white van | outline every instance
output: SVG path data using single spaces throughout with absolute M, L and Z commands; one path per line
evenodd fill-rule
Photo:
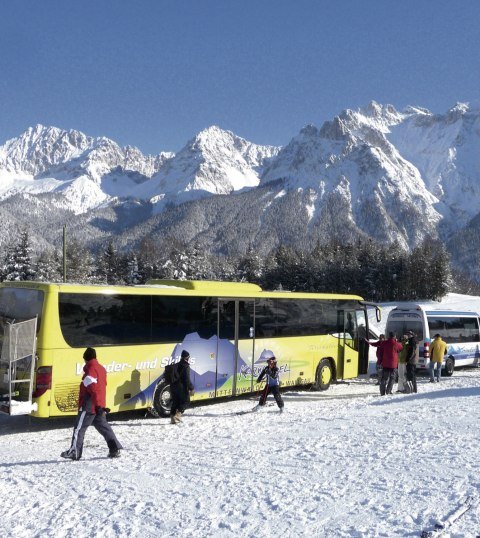
M 442 366 L 443 375 L 451 376 L 455 367 L 466 366 L 479 366 L 480 354 L 480 341 L 479 316 L 476 312 L 468 311 L 440 310 L 431 310 L 416 304 L 405 304 L 397 307 L 390 311 L 386 325 L 386 336 L 392 331 L 399 338 L 409 330 L 413 331 L 418 342 L 419 354 L 418 368 L 429 368 L 429 346 L 437 332 L 447 344 L 447 354 Z

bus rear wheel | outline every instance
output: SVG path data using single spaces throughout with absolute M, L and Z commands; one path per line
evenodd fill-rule
M 317 389 L 322 390 L 327 390 L 329 387 L 333 378 L 333 372 L 331 364 L 328 359 L 322 359 L 319 364 L 317 369 L 316 380 L 316 385 Z
M 158 384 L 155 390 L 153 398 L 153 406 L 150 410 L 151 414 L 156 417 L 167 417 L 170 415 L 171 403 L 171 396 L 170 385 L 166 381 L 162 379 Z
M 454 360 L 450 357 L 446 359 L 445 367 L 444 371 L 444 375 L 449 377 L 453 375 L 454 369 Z

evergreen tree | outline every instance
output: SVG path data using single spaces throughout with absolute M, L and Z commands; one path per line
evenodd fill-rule
M 127 285 L 137 285 L 143 283 L 143 279 L 141 274 L 139 270 L 139 266 L 136 254 L 132 252 L 129 255 L 127 259 L 127 273 L 125 281 Z
M 378 284 L 381 277 L 382 269 L 382 250 L 379 244 L 371 240 L 359 244 L 358 255 L 358 259 L 359 273 L 357 278 L 358 286 L 358 293 L 372 301 L 380 301 L 380 294 L 378 288 Z
M 36 269 L 31 259 L 31 255 L 32 249 L 30 245 L 30 240 L 28 232 L 25 229 L 20 235 L 18 243 L 10 246 L 7 250 L 6 260 L 4 266 L 4 280 L 11 281 L 30 281 L 35 280 L 36 273 Z
M 121 283 L 123 281 L 120 269 L 121 265 L 121 259 L 111 240 L 102 254 L 101 254 L 99 262 L 99 280 L 104 283 L 112 285 Z
M 251 245 L 244 256 L 239 260 L 237 272 L 238 280 L 260 284 L 263 282 L 265 269 L 263 260 L 254 250 Z
M 430 258 L 426 265 L 428 269 L 428 284 L 425 286 L 426 292 L 425 298 L 436 300 L 440 300 L 444 296 L 452 286 L 452 278 L 450 264 L 450 257 L 443 242 L 437 241 L 429 242 L 430 250 Z M 424 241 L 421 248 L 424 252 L 426 248 L 426 241 Z
M 298 253 L 290 246 L 281 245 L 274 251 L 267 256 L 268 261 L 265 265 L 265 270 L 264 285 L 265 289 L 282 289 L 291 291 L 295 291 L 298 284 L 298 275 L 296 274 L 298 263 Z
M 58 254 L 55 252 L 51 252 L 43 251 L 40 255 L 37 261 L 37 267 L 36 280 L 44 282 L 60 282 L 63 280 L 61 268 L 61 263 L 60 263 Z
M 240 281 L 241 279 L 237 270 L 239 262 L 235 257 L 229 257 L 221 255 L 212 255 L 211 261 L 212 271 L 212 279 L 220 281 Z
M 196 242 L 186 249 L 184 263 L 186 280 L 211 280 L 213 279 L 210 261 L 204 249 Z
M 78 283 L 83 284 L 96 282 L 96 278 L 95 274 L 98 273 L 94 258 L 88 250 L 82 246 L 75 240 L 68 242 L 66 252 L 67 278 L 67 282 Z
M 166 278 L 174 278 L 169 276 L 165 276 L 165 272 L 162 266 L 168 261 L 168 256 L 162 256 L 156 243 L 150 237 L 144 237 L 140 243 L 138 250 L 134 251 L 137 257 L 139 270 L 142 275 L 145 282 L 151 279 Z

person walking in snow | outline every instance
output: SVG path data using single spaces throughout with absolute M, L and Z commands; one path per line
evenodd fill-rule
M 413 332 L 408 330 L 407 335 L 408 340 L 404 345 L 406 349 L 406 375 L 407 381 L 409 388 L 409 392 L 417 393 L 416 366 L 418 361 L 417 348 L 418 348 L 417 341 Z
M 176 424 L 180 422 L 190 400 L 190 396 L 194 395 L 194 387 L 190 379 L 190 364 L 189 366 L 190 355 L 188 351 L 184 350 L 181 353 L 181 358 L 178 364 L 176 364 L 176 371 L 175 380 L 170 385 L 172 399 L 172 403 L 170 415 L 172 424 Z
M 437 333 L 434 337 L 434 339 L 430 346 L 430 359 L 429 368 L 430 378 L 430 382 L 433 383 L 436 377 L 437 382 L 440 382 L 442 364 L 445 354 L 447 354 L 447 344 L 442 340 L 441 335 Z M 434 370 L 435 372 L 435 378 L 434 375 Z
M 380 393 L 382 396 L 386 394 L 392 394 L 392 390 L 395 376 L 395 372 L 398 366 L 398 353 L 403 350 L 403 345 L 399 342 L 397 340 L 394 333 L 390 332 L 388 338 L 383 345 L 383 351 L 382 362 L 383 368 L 382 377 L 380 385 Z
M 372 342 L 366 339 L 365 340 L 366 343 L 373 347 L 376 347 L 376 356 L 377 360 L 376 363 L 377 385 L 380 385 L 382 374 L 383 369 L 382 365 L 383 349 L 383 345 L 385 341 L 385 335 L 380 333 L 378 342 Z
M 255 410 L 266 404 L 266 400 L 269 394 L 272 393 L 281 412 L 283 412 L 284 407 L 284 403 L 280 393 L 279 369 L 277 365 L 277 361 L 274 355 L 270 350 L 266 350 L 262 354 L 267 360 L 267 365 L 262 370 L 256 381 L 257 384 L 261 383 L 264 378 L 266 378 L 266 384 L 261 393 L 259 403 L 254 409 Z
M 397 392 L 402 393 L 409 392 L 409 388 L 406 382 L 406 359 L 407 351 L 406 344 L 408 343 L 408 339 L 407 335 L 403 335 L 401 341 L 403 348 L 398 355 L 398 381 Z
M 83 354 L 85 364 L 83 368 L 84 373 L 80 385 L 78 404 L 78 413 L 72 437 L 71 445 L 69 449 L 61 453 L 61 457 L 73 460 L 81 460 L 85 433 L 89 426 L 93 425 L 104 438 L 109 449 L 108 457 L 118 457 L 122 448 L 106 418 L 107 410 L 106 405 L 106 396 L 107 374 L 105 368 L 97 361 L 95 349 L 88 347 Z

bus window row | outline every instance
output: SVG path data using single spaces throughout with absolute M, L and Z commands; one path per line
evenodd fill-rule
M 73 347 L 181 342 L 187 334 L 197 332 L 201 338 L 207 339 L 217 335 L 221 338 L 233 340 L 235 336 L 235 301 L 204 297 L 77 294 L 61 293 L 59 297 L 59 312 L 61 329 L 66 342 Z M 338 311 L 338 304 L 327 300 L 257 299 L 253 300 L 240 300 L 238 306 L 238 339 L 246 339 L 252 336 L 251 330 L 254 326 L 254 335 L 258 338 L 287 337 L 334 333 L 343 332 L 343 310 Z M 344 309 L 354 309 L 356 302 L 345 302 Z

